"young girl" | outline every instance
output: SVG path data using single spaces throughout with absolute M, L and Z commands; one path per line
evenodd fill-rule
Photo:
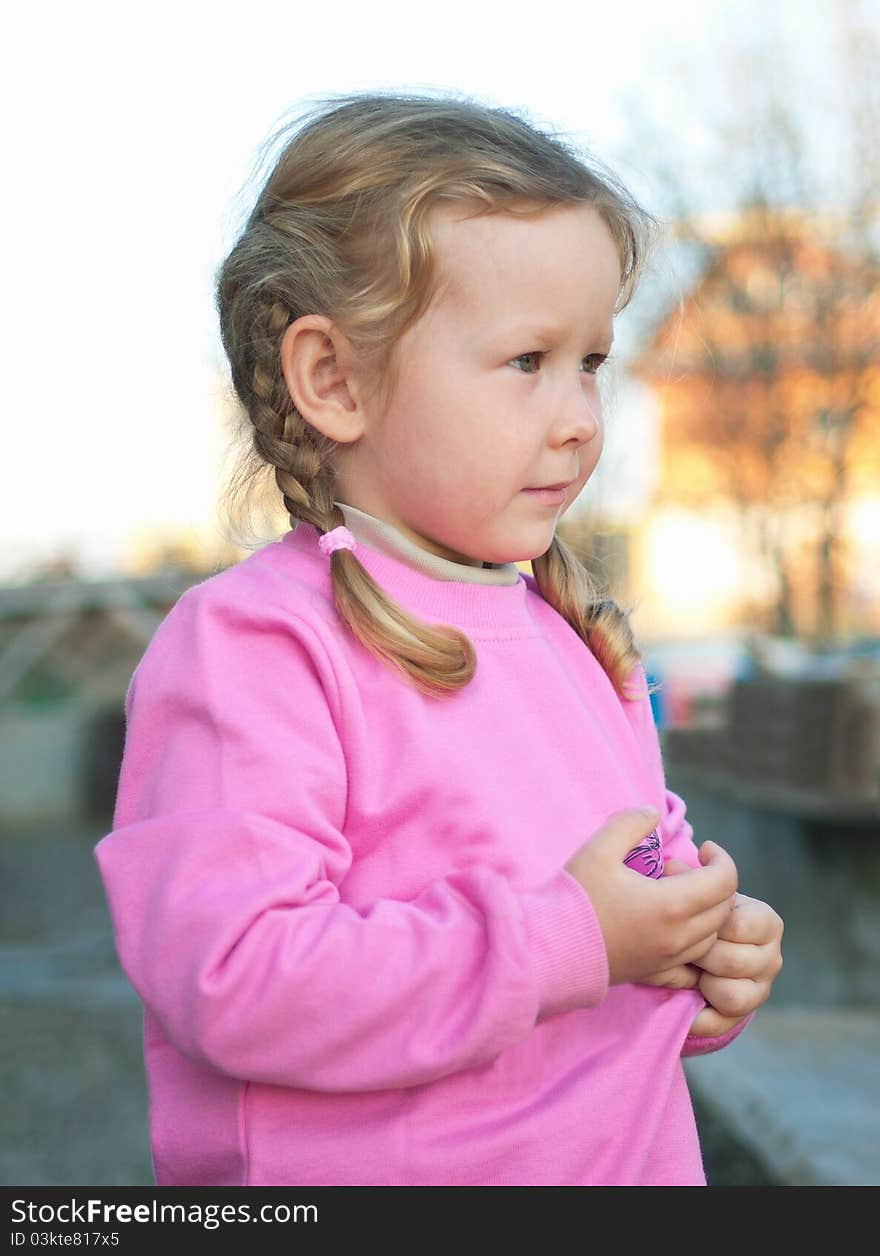
M 154 1164 L 158 1185 L 457 1185 L 705 1184 L 681 1056 L 722 1048 L 766 998 L 780 964 L 781 921 L 769 906 L 737 894 L 733 861 L 712 841 L 696 850 L 682 800 L 667 790 L 643 667 L 624 611 L 600 594 L 554 527 L 591 475 L 603 444 L 597 373 L 611 350 L 614 317 L 632 295 L 649 220 L 614 179 L 514 114 L 463 99 L 365 93 L 323 102 L 287 143 L 218 279 L 219 319 L 237 393 L 252 422 L 254 456 L 273 470 L 293 527 L 280 539 L 186 591 L 163 621 L 135 672 L 126 700 L 127 735 L 113 830 L 96 848 L 123 965 L 143 1001 Z

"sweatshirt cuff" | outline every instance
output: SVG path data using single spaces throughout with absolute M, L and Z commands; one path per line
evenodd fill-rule
M 538 1021 L 578 1008 L 590 1007 L 600 1003 L 607 993 L 610 976 L 606 948 L 599 923 L 587 893 L 569 872 L 561 870 L 542 887 L 521 896 L 528 947 L 533 958 L 538 992 Z
M 721 1049 L 737 1038 L 755 1016 L 756 1009 L 747 1015 L 744 1019 L 734 1026 L 723 1035 L 711 1037 L 709 1036 L 687 1035 L 681 1053 L 682 1057 L 686 1057 L 714 1052 Z

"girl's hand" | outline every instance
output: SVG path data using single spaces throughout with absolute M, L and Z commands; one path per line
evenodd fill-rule
M 669 967 L 641 979 L 640 984 L 644 984 L 675 989 L 694 988 L 699 984 L 701 972 L 695 961 Z M 681 860 L 673 858 L 665 862 L 662 876 L 672 876 L 689 870 L 689 865 Z M 731 910 L 736 896 L 732 895 L 730 900 Z
M 613 814 L 570 859 L 564 868 L 580 884 L 590 898 L 604 938 L 608 959 L 610 985 L 644 980 L 648 974 L 675 970 L 708 953 L 719 937 L 719 931 L 731 913 L 738 878 L 735 865 L 729 854 L 714 842 L 704 842 L 698 853 L 700 867 L 684 869 L 680 875 L 665 880 L 648 878 L 623 864 L 626 854 L 659 822 L 657 809 L 630 809 Z
M 777 913 L 765 903 L 750 898 L 737 892 L 732 899 L 734 909 L 719 930 L 717 940 L 705 954 L 687 964 L 671 967 L 643 979 L 644 984 L 673 988 L 699 988 L 709 1006 L 698 1014 L 689 1031 L 692 1035 L 712 1037 L 726 1033 L 769 997 L 773 981 L 782 967 L 781 942 L 784 925 Z M 687 871 L 689 866 L 680 860 L 670 859 L 664 867 L 664 877 Z
M 717 939 L 705 954 L 694 962 L 700 970 L 698 986 L 709 1006 L 698 1014 L 690 1028 L 690 1035 L 717 1036 L 727 1032 L 768 999 L 772 984 L 782 967 L 781 941 L 784 927 L 781 917 L 767 904 L 736 892 L 733 911 L 719 929 Z

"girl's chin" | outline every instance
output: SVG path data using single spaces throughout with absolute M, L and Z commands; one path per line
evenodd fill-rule
M 518 563 L 530 562 L 545 554 L 552 544 L 555 534 L 553 530 L 538 543 L 523 546 L 516 554 L 504 559 L 492 560 L 497 562 Z

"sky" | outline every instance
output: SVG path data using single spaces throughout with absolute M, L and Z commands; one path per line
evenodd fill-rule
M 734 37 L 784 48 L 806 71 L 820 76 L 840 0 L 805 6 L 784 0 L 682 0 L 562 6 L 453 0 L 432 6 L 379 0 L 368 6 L 340 0 L 332 6 L 262 0 L 239 3 L 49 3 L 17 7 L 6 21 L 6 64 L 2 78 L 6 179 L 3 199 L 5 398 L 0 486 L 0 582 L 25 580 L 38 565 L 66 555 L 86 577 L 113 574 L 146 539 L 185 532 L 209 547 L 221 539 L 216 511 L 228 466 L 230 432 L 224 400 L 226 382 L 213 305 L 213 277 L 256 190 L 251 175 L 259 148 L 291 109 L 322 95 L 373 89 L 452 90 L 527 112 L 532 122 L 565 132 L 609 163 L 652 208 L 651 154 L 634 152 L 633 109 L 676 128 L 676 158 L 698 169 L 702 151 L 715 142 L 713 117 L 730 106 L 730 81 L 718 72 L 719 50 Z M 602 457 L 620 500 L 642 496 L 650 484 L 651 408 L 622 383 Z M 635 463 L 627 482 L 620 468 Z

